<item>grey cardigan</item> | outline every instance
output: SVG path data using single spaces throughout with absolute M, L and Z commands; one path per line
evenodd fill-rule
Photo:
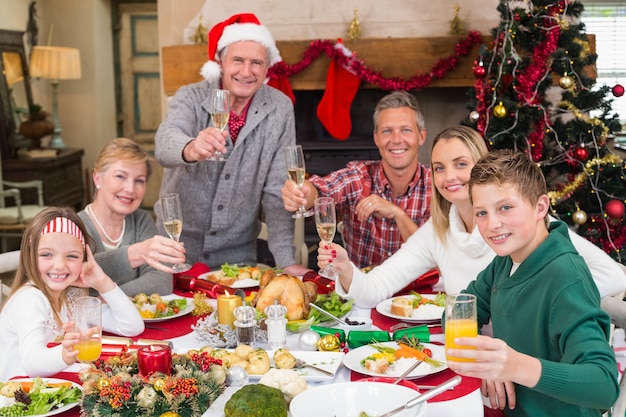
M 219 86 L 204 81 L 180 88 L 169 104 L 169 110 L 155 137 L 155 157 L 165 169 L 160 193 L 179 192 L 183 213 L 183 228 L 181 240 L 185 245 L 188 261 L 202 262 L 215 269 L 225 262 L 256 264 L 256 239 L 260 229 L 260 217 L 262 210 L 268 229 L 268 244 L 277 265 L 286 266 L 294 264 L 294 221 L 282 205 L 281 189 L 287 177 L 283 148 L 295 143 L 295 119 L 293 105 L 289 98 L 274 88 L 264 85 L 255 94 L 248 110 L 246 123 L 240 132 L 234 148 L 229 137 L 227 147 L 227 162 L 205 161 L 190 163 L 183 160 L 182 153 L 185 146 L 210 124 L 208 105 L 209 91 Z M 159 231 L 164 232 L 161 222 L 161 208 L 158 202 L 155 209 Z
M 171 274 L 157 270 L 148 265 L 143 265 L 137 268 L 132 268 L 128 259 L 128 246 L 145 240 L 159 233 L 149 212 L 139 209 L 126 217 L 125 233 L 118 249 L 106 250 L 96 227 L 87 213 L 83 209 L 78 214 L 85 224 L 88 232 L 95 241 L 96 247 L 91 249 L 95 251 L 95 260 L 106 274 L 110 276 L 127 295 L 133 296 L 141 292 L 148 294 L 155 293 L 165 295 L 173 293 L 173 278 Z

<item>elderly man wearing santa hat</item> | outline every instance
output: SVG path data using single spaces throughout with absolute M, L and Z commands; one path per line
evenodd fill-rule
M 259 219 L 263 210 L 268 230 L 268 244 L 277 266 L 281 266 L 285 272 L 301 276 L 307 269 L 295 263 L 293 239 L 294 233 L 294 221 L 282 205 L 281 188 L 287 173 L 283 150 L 286 146 L 295 144 L 295 119 L 292 100 L 286 94 L 266 84 L 268 68 L 282 60 L 272 35 L 253 14 L 239 14 L 215 25 L 208 33 L 208 61 L 201 70 L 204 81 L 181 87 L 169 104 L 167 116 L 157 131 L 155 157 L 165 169 L 160 193 L 179 192 L 183 214 L 183 228 L 181 237 L 188 260 L 205 263 L 215 270 L 225 263 L 256 264 L 256 239 L 261 226 Z M 209 109 L 210 92 L 215 89 L 226 89 L 231 93 L 231 109 L 227 128 L 222 132 L 212 124 Z M 163 231 L 161 206 L 156 203 L 157 226 Z M 216 152 L 224 154 L 226 161 L 210 160 Z

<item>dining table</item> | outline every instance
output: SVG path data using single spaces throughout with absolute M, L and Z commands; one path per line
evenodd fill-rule
M 482 417 L 489 414 L 485 412 L 482 396 L 480 392 L 480 380 L 463 376 L 459 385 L 427 401 L 425 417 Z M 199 349 L 207 344 L 193 327 L 201 317 L 189 313 L 172 319 L 155 322 L 147 322 L 145 331 L 132 340 L 146 339 L 171 342 L 173 353 L 184 353 L 191 349 Z M 371 329 L 390 332 L 393 326 L 397 326 L 403 321 L 383 315 L 375 309 L 366 309 L 353 306 L 348 316 L 360 317 L 367 316 L 372 318 Z M 307 390 L 323 384 L 333 384 L 360 380 L 370 376 L 351 370 L 342 363 L 337 369 L 334 378 L 318 382 L 307 381 Z M 226 387 L 223 393 L 201 417 L 224 417 L 224 403 L 240 387 Z M 418 385 L 435 386 L 455 376 L 454 372 L 447 368 L 440 371 L 411 380 Z M 89 364 L 77 363 L 50 377 L 68 380 L 80 383 L 78 373 Z M 431 337 L 429 343 L 443 345 L 444 338 L 440 322 L 427 327 Z M 286 347 L 296 355 L 302 350 L 299 339 L 300 333 L 287 332 Z M 80 406 L 55 415 L 59 417 L 80 417 Z M 189 303 L 193 302 L 193 290 L 177 288 L 175 294 L 186 297 Z M 212 306 L 216 315 L 217 303 L 215 298 L 208 297 L 205 301 Z M 255 345 L 269 351 L 273 350 L 266 343 L 260 342 Z M 400 327 L 413 326 L 417 323 L 407 322 Z M 321 416 L 324 408 L 320 408 Z

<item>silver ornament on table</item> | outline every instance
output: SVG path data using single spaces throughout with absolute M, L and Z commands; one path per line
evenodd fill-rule
M 300 349 L 307 351 L 314 351 L 318 350 L 318 342 L 320 339 L 320 335 L 314 331 L 310 330 L 306 330 L 300 334 L 299 339 Z
M 249 375 L 243 367 L 235 365 L 228 369 L 226 375 L 226 385 L 236 387 L 246 385 L 249 379 Z

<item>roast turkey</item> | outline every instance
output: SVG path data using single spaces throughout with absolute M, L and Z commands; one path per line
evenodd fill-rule
M 263 311 L 268 306 L 274 304 L 274 300 L 278 300 L 278 303 L 284 305 L 287 310 L 286 318 L 291 321 L 294 320 L 307 319 L 310 311 L 310 303 L 315 301 L 317 294 L 317 287 L 315 283 L 311 282 L 303 282 L 300 278 L 286 274 L 276 275 L 275 270 L 266 270 L 260 279 L 259 284 L 259 292 L 251 302 L 258 310 Z

